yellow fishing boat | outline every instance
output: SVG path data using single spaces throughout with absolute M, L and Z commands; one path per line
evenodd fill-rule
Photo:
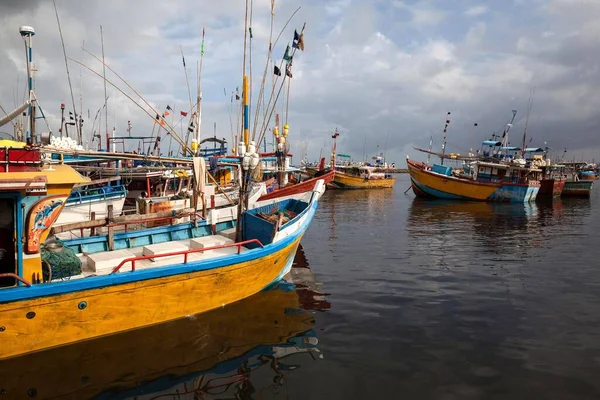
M 78 341 L 159 323 L 210 310 L 246 298 L 280 279 L 290 268 L 297 248 L 316 211 L 319 196 L 324 192 L 324 182 L 319 180 L 307 201 L 287 200 L 247 211 L 242 216 L 241 240 L 236 242 L 227 236 L 235 221 L 217 224 L 215 234 L 205 220 L 142 230 L 68 240 L 46 249 L 51 252 L 76 253 L 82 262 L 79 270 L 54 278 L 63 266 L 41 261 L 42 246 L 75 184 L 87 182 L 85 178 L 66 165 L 41 165 L 38 147 L 3 147 L 0 155 L 6 155 L 5 172 L 0 173 L 0 217 L 2 233 L 2 253 L 0 292 L 0 360 Z

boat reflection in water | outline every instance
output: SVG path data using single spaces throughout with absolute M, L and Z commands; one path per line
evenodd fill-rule
M 323 357 L 317 347 L 314 313 L 307 310 L 327 310 L 330 306 L 307 265 L 305 253 L 300 249 L 296 259 L 302 271 L 298 272 L 293 268 L 287 280 L 248 298 L 216 310 L 167 323 L 65 346 L 2 361 L 0 365 L 0 399 L 38 398 L 101 399 L 143 399 L 172 398 L 180 399 L 245 398 L 250 394 L 267 391 L 277 392 L 285 383 L 284 376 L 299 367 Z M 294 276 L 302 276 L 302 281 L 296 286 L 293 282 Z

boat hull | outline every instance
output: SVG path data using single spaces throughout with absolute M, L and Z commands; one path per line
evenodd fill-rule
M 417 162 L 411 160 L 407 160 L 408 167 L 411 180 L 411 185 L 415 194 L 420 197 L 427 197 L 454 200 L 459 200 L 501 202 L 529 202 L 535 200 L 539 191 L 539 183 L 532 182 L 528 185 L 511 184 L 497 183 L 499 184 L 479 182 L 443 175 L 429 171 L 425 169 L 425 164 Z
M 579 179 L 581 180 L 585 180 L 592 181 L 597 179 L 597 175 L 592 171 L 584 171 L 579 173 Z
M 318 180 L 323 180 L 324 184 L 328 184 L 333 181 L 335 173 L 333 170 L 324 174 L 307 180 L 303 182 L 285 187 L 263 195 L 257 201 L 261 201 L 273 199 L 277 199 L 290 198 L 295 196 L 302 195 L 313 188 Z
M 60 398 L 89 399 L 104 394 L 106 398 L 122 398 L 122 392 L 135 389 L 143 382 L 148 384 L 145 388 L 146 393 L 172 386 L 174 381 L 199 374 L 226 363 L 238 367 L 251 352 L 261 354 L 260 350 L 271 350 L 269 345 L 285 344 L 293 337 L 313 328 L 314 318 L 300 307 L 298 295 L 291 284 L 284 283 L 270 290 L 262 291 L 244 300 L 230 305 L 224 310 L 217 309 L 204 314 L 167 323 L 78 343 L 0 362 L 0 374 L 3 378 L 2 387 L 6 392 L 7 398 L 27 398 L 27 391 L 34 387 L 37 392 L 37 398 Z M 229 345 L 222 347 L 226 339 Z
M 0 319 L 3 328 L 0 333 L 3 345 L 0 349 L 0 359 L 16 356 L 79 341 L 156 324 L 217 308 L 255 294 L 273 282 L 292 261 L 300 241 L 301 235 L 282 246 L 271 254 L 221 267 L 183 273 L 97 288 L 56 295 L 43 296 L 31 299 L 0 304 Z M 50 290 L 62 283 L 44 285 Z M 78 279 L 82 284 L 96 278 Z
M 374 179 L 367 179 L 350 175 L 342 172 L 336 171 L 333 181 L 327 186 L 333 189 L 347 189 L 345 190 L 361 189 L 392 188 L 395 182 L 396 178 Z
M 563 190 L 561 194 L 562 197 L 590 197 L 593 186 L 593 181 L 588 180 L 578 181 L 567 181 L 564 186 Z
M 560 196 L 562 192 L 565 185 L 566 179 L 557 179 L 553 178 L 551 179 L 544 179 L 540 181 L 540 189 L 538 193 L 538 198 L 543 198 L 556 197 Z

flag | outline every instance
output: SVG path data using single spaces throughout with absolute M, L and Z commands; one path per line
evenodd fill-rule
M 167 110 L 173 111 L 171 107 L 168 105 L 166 107 Z
M 286 75 L 290 78 L 292 78 L 291 66 L 289 64 L 286 68 Z
M 287 61 L 289 63 L 291 62 L 292 58 L 289 53 L 290 53 L 290 47 L 291 46 L 287 45 L 283 58 L 283 60 Z
M 170 115 L 169 111 L 165 111 L 163 115 L 164 116 L 169 116 Z
M 249 27 L 249 34 L 251 40 L 253 38 L 252 27 Z
M 294 38 L 292 46 L 293 47 L 302 51 L 304 51 L 304 44 L 303 37 L 303 33 L 299 35 L 295 29 L 294 34 Z
M 184 56 L 183 55 L 182 53 L 182 58 L 184 69 L 186 67 L 185 60 Z
M 158 114 L 156 114 L 155 121 L 155 123 L 158 123 L 160 120 L 160 115 Z
M 187 112 L 181 111 L 180 112 L 181 116 L 185 117 L 189 114 Z
M 201 49 L 201 55 L 204 55 L 204 44 L 205 30 L 203 26 L 202 36 Z
M 281 72 L 280 69 L 276 66 L 274 66 L 274 74 L 278 76 L 281 76 Z

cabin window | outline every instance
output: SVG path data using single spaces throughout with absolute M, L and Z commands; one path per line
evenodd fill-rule
M 15 226 L 14 222 L 15 208 L 15 200 L 11 198 L 0 198 L 0 274 L 7 273 L 17 274 L 15 258 Z M 14 278 L 0 278 L 0 287 L 13 286 L 17 284 Z

